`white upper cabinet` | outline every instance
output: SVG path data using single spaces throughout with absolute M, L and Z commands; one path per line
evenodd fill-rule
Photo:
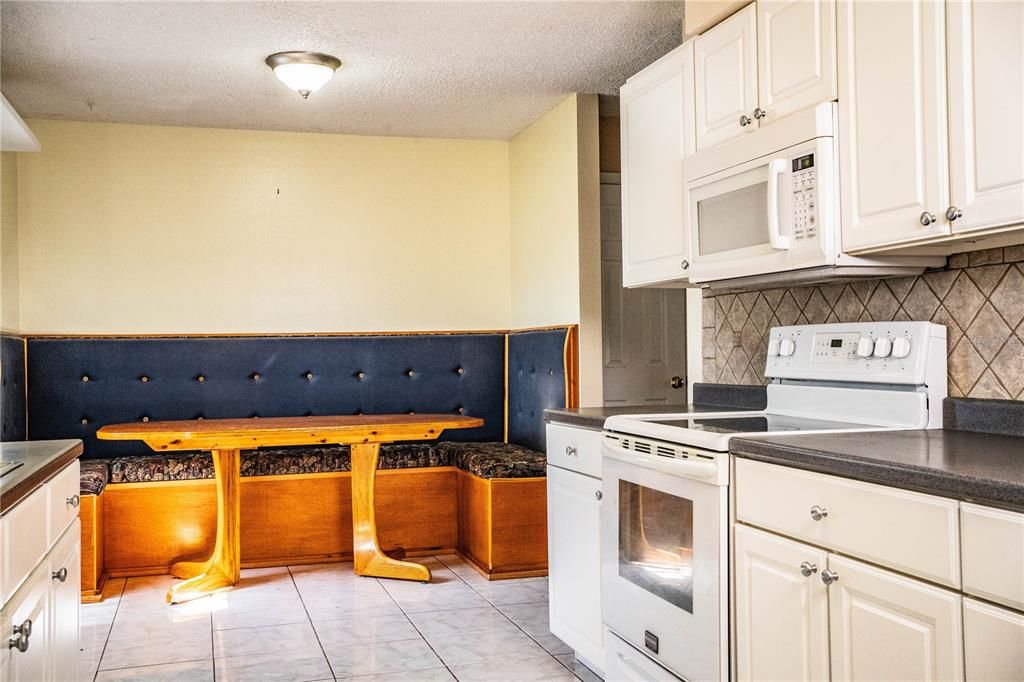
M 944 5 L 930 0 L 902 0 L 898 2 L 862 2 L 843 0 L 839 6 L 839 98 L 842 168 L 842 234 L 844 251 L 916 240 L 949 232 L 943 213 L 948 205 L 946 114 Z
M 683 206 L 683 158 L 694 151 L 693 110 L 693 42 L 688 42 L 670 53 L 627 81 L 620 90 L 622 153 L 622 216 L 623 284 L 628 287 L 686 278 L 689 265 L 688 237 Z
M 947 218 L 951 220 L 954 232 L 966 231 L 1024 222 L 1024 129 L 1019 120 L 1024 107 L 1024 2 L 1009 0 L 1004 2 L 994 1 L 950 0 L 947 4 L 947 27 L 951 204 Z
M 752 117 L 757 104 L 757 13 L 755 5 L 750 5 L 695 39 L 694 50 L 696 101 L 696 146 L 699 151 L 756 129 L 758 122 Z
M 762 126 L 781 117 L 822 102 L 834 101 L 837 97 L 836 58 L 836 6 L 834 0 L 759 0 L 756 5 L 757 11 L 758 108 L 753 113 Z

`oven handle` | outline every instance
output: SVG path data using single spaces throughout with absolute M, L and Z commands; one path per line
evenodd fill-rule
M 639 682 L 656 682 L 656 678 L 651 676 L 629 657 L 619 650 L 615 652 L 616 657 L 619 661 L 621 667 L 626 669 L 634 676 L 633 679 Z
M 620 446 L 611 444 L 605 441 L 603 455 L 627 464 L 635 465 L 669 474 L 713 483 L 717 482 L 718 467 L 715 463 L 689 460 L 685 459 L 676 459 L 650 455 L 625 449 Z
M 779 177 L 787 172 L 788 163 L 786 159 L 772 159 L 768 165 L 768 204 L 767 209 L 768 213 L 769 239 L 771 248 L 775 250 L 788 250 L 791 246 L 790 237 L 782 235 L 779 217 L 779 191 L 780 187 Z

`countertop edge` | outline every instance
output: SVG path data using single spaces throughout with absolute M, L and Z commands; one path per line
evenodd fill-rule
M 747 459 L 785 466 L 907 490 L 1024 513 L 1024 484 L 970 476 L 941 471 L 933 468 L 867 459 L 844 453 L 832 453 L 817 449 L 738 438 L 730 440 L 730 454 Z
M 75 444 L 60 452 L 37 470 L 13 487 L 0 491 L 0 516 L 5 515 L 8 511 L 41 487 L 51 478 L 71 462 L 80 457 L 84 450 L 84 444 L 79 440 Z

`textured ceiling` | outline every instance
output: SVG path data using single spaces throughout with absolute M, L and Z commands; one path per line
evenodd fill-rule
M 23 117 L 191 126 L 435 137 L 510 138 L 572 92 L 615 93 L 625 79 L 681 43 L 682 2 L 21 2 L 5 0 L 0 5 L 0 88 Z M 269 53 L 295 49 L 328 52 L 345 63 L 329 84 L 305 101 L 278 81 L 263 61 Z

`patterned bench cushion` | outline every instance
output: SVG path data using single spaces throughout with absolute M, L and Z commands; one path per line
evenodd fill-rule
M 92 460 L 80 460 L 80 495 L 96 495 L 100 494 L 108 483 L 109 477 L 110 460 L 102 459 L 94 459 Z
M 402 443 L 382 446 L 378 464 L 378 470 L 449 466 L 453 465 L 483 478 L 509 478 L 543 476 L 545 457 L 522 446 L 500 443 L 442 443 L 435 444 L 416 444 Z M 347 471 L 351 469 L 349 447 L 336 445 L 271 448 L 243 451 L 240 466 L 242 477 Z M 150 454 L 110 459 L 110 482 L 115 483 L 214 478 L 212 459 L 208 454 L 199 452 L 183 452 L 170 454 Z

